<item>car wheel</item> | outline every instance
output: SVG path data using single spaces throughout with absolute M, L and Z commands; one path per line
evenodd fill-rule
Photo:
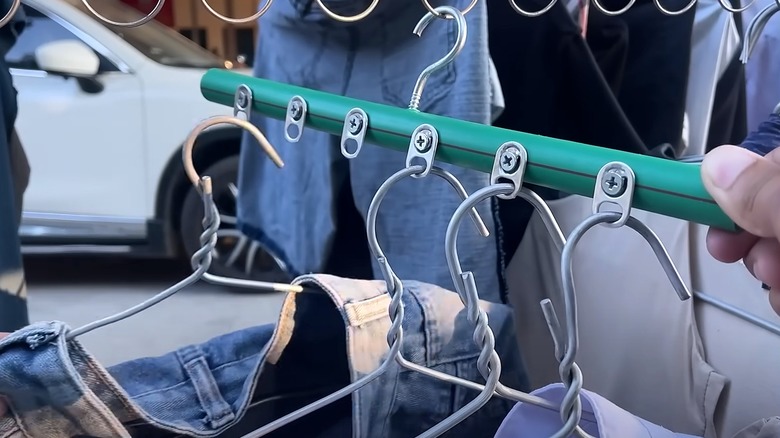
M 234 278 L 275 282 L 289 282 L 290 278 L 286 273 L 281 262 L 264 250 L 258 242 L 247 237 L 237 228 L 236 213 L 236 205 L 238 191 L 236 185 L 239 163 L 239 156 L 231 156 L 213 164 L 201 174 L 211 176 L 213 184 L 213 198 L 220 212 L 221 224 L 217 233 L 218 239 L 216 247 L 212 254 L 213 258 L 209 272 L 216 275 Z M 199 193 L 193 186 L 186 196 L 182 206 L 180 224 L 181 238 L 188 260 L 195 251 L 200 248 L 200 235 L 203 231 L 202 222 L 204 214 L 203 204 Z

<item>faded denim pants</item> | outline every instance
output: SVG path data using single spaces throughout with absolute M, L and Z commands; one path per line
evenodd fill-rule
M 455 43 L 457 31 L 454 20 L 435 19 L 419 38 L 412 33 L 414 26 L 427 12 L 419 0 L 382 1 L 369 18 L 347 25 L 328 18 L 309 0 L 280 0 L 261 18 L 254 74 L 258 77 L 403 108 L 407 107 L 416 81 L 423 68 L 444 56 Z M 354 205 L 364 220 L 375 191 L 391 175 L 404 167 L 405 153 L 370 145 L 364 146 L 356 159 L 348 160 L 341 155 L 338 137 L 306 128 L 299 143 L 290 144 L 284 137 L 284 122 L 254 114 L 252 120 L 279 151 L 286 167 L 278 169 L 248 135 L 243 141 L 239 179 L 238 221 L 241 231 L 257 240 L 284 262 L 292 275 L 323 271 L 334 242 L 337 225 L 337 197 L 343 184 L 350 184 Z M 453 289 L 444 249 L 446 226 L 461 200 L 445 180 L 432 175 L 422 179 L 407 178 L 392 188 L 382 203 L 377 220 L 378 239 L 397 275 Z M 454 63 L 429 77 L 419 110 L 485 124 L 491 123 L 491 88 L 485 2 L 481 2 L 467 15 L 468 41 Z M 501 301 L 499 233 L 495 228 L 490 201 L 477 207 L 492 233 L 487 239 L 479 236 L 472 225 L 464 221 L 458 241 L 463 268 L 474 272 L 481 299 Z M 489 184 L 489 175 L 441 163 L 435 163 L 453 173 L 470 193 Z M 350 16 L 364 9 L 371 1 L 325 1 L 335 12 Z M 469 0 L 459 0 L 447 3 L 463 9 Z M 363 226 L 355 226 L 345 232 L 366 234 Z M 378 264 L 373 262 L 373 278 L 382 278 Z
M 325 275 L 311 275 L 296 279 L 306 292 L 286 295 L 277 325 L 250 328 L 221 336 L 202 344 L 187 346 L 163 356 L 129 361 L 106 370 L 76 341 L 66 341 L 67 326 L 58 322 L 35 323 L 0 340 L 0 392 L 7 400 L 11 411 L 0 418 L 0 438 L 69 438 L 80 437 L 121 438 L 213 437 L 235 438 L 357 380 L 375 370 L 387 356 L 388 306 L 390 299 L 384 281 L 353 280 Z M 343 438 L 407 438 L 419 434 L 475 398 L 477 392 L 403 369 L 394 360 L 383 375 L 340 403 L 291 424 L 270 437 Z M 412 362 L 472 381 L 483 381 L 475 365 L 480 350 L 472 341 L 474 329 L 457 294 L 429 284 L 408 281 L 402 298 L 405 306 L 403 356 Z M 496 336 L 496 349 L 502 358 L 502 383 L 527 391 L 528 381 L 516 350 L 511 309 L 501 304 L 481 302 Z M 447 437 L 492 436 L 514 403 L 497 397 L 450 432 Z M 128 337 L 116 343 L 136 342 Z

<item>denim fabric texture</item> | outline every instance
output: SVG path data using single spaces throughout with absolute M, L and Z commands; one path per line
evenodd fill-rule
M 276 2 L 260 22 L 254 76 L 403 108 L 408 106 L 416 80 L 425 67 L 444 56 L 456 42 L 457 28 L 454 20 L 434 19 L 420 38 L 411 31 L 427 11 L 418 0 L 382 1 L 368 18 L 348 25 L 329 18 L 311 1 L 284 0 Z M 322 271 L 334 242 L 337 225 L 336 197 L 342 185 L 350 183 L 355 206 L 364 219 L 376 190 L 390 175 L 404 167 L 405 153 L 365 144 L 357 158 L 348 160 L 341 155 L 338 137 L 305 128 L 299 143 L 291 144 L 284 138 L 284 122 L 254 114 L 252 120 L 279 151 L 286 167 L 278 169 L 248 135 L 243 139 L 239 177 L 238 221 L 242 231 L 260 242 L 286 264 L 292 276 Z M 461 200 L 449 184 L 434 175 L 421 179 L 408 178 L 392 188 L 382 204 L 378 217 L 378 238 L 398 275 L 450 289 L 454 288 L 446 263 L 444 247 L 447 224 Z M 430 76 L 422 96 L 420 111 L 486 124 L 490 124 L 495 86 L 491 86 L 485 2 L 480 2 L 467 14 L 468 36 L 465 47 L 452 64 Z M 489 201 L 477 207 L 492 234 L 488 239 L 479 236 L 473 226 L 463 224 L 459 239 L 463 266 L 474 272 L 481 299 L 497 302 L 501 300 L 496 230 Z M 470 193 L 490 183 L 487 174 L 440 163 L 436 163 L 454 174 Z M 333 11 L 347 16 L 365 9 L 371 1 L 324 1 Z M 463 9 L 470 0 L 458 0 L 447 4 Z M 382 278 L 378 264 L 373 262 L 373 278 Z M 366 234 L 361 227 L 349 231 Z
M 758 128 L 750 133 L 741 144 L 742 147 L 762 156 L 767 154 L 780 146 L 780 115 L 772 113 L 767 120 L 759 124 Z
M 32 324 L 0 341 L 0 392 L 7 400 L 11 410 L 0 419 L 0 438 L 72 438 L 76 437 L 129 438 L 242 436 L 230 433 L 259 418 L 274 419 L 305 403 L 286 408 L 283 413 L 274 399 L 318 388 L 322 396 L 362 377 L 378 367 L 387 354 L 388 306 L 390 300 L 383 281 L 359 281 L 324 275 L 308 275 L 296 280 L 307 292 L 287 295 L 277 324 L 238 331 L 158 357 L 137 359 L 105 370 L 78 342 L 64 340 L 69 327 L 57 321 Z M 353 395 L 341 417 L 309 425 L 311 417 L 292 424 L 305 428 L 294 434 L 288 430 L 276 436 L 341 437 L 350 436 L 336 420 L 349 421 L 354 438 L 406 438 L 417 435 L 470 401 L 475 392 L 402 369 L 394 361 L 386 373 Z M 473 328 L 457 295 L 433 285 L 410 281 L 406 283 L 403 355 L 411 361 L 473 381 L 482 381 L 475 366 L 479 351 L 472 339 Z M 511 310 L 503 305 L 484 302 L 504 366 L 502 382 L 525 391 L 528 385 L 515 345 Z M 451 437 L 471 437 L 494 433 L 513 404 L 498 397 L 447 435 Z M 324 433 L 329 427 L 343 431 L 339 434 Z

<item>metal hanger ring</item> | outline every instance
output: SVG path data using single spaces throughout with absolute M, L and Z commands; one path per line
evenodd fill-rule
M 108 24 L 119 27 L 138 27 L 147 23 L 154 19 L 160 12 L 165 4 L 165 0 L 158 0 L 155 6 L 149 14 L 135 21 L 125 23 L 112 20 L 105 17 L 91 6 L 88 0 L 81 0 L 82 4 L 98 19 Z M 19 4 L 21 0 L 16 0 L 15 3 Z M 5 24 L 0 21 L 0 25 Z M 2 19 L 5 20 L 6 16 Z
M 256 13 L 251 16 L 243 18 L 233 18 L 223 15 L 214 9 L 208 2 L 208 0 L 201 0 L 202 3 L 207 10 L 213 15 L 219 19 L 225 22 L 233 24 L 244 24 L 249 23 L 255 21 L 265 14 L 269 9 L 273 2 L 273 0 L 268 0 Z
M 597 0 L 592 0 L 593 3 L 598 10 L 604 14 L 608 16 L 617 16 L 622 14 L 626 12 L 635 4 L 636 0 L 630 0 L 629 3 L 619 10 L 613 11 L 607 9 Z
M 661 4 L 660 0 L 654 0 L 656 7 L 664 14 L 670 16 L 674 16 L 681 15 L 687 12 L 696 5 L 697 0 L 691 0 L 689 4 L 688 4 L 682 9 L 677 11 L 673 11 L 665 9 Z
M 344 16 L 337 14 L 333 12 L 325 6 L 322 0 L 315 0 L 319 8 L 327 15 L 331 18 L 338 21 L 347 23 L 356 22 L 361 20 L 365 18 L 372 13 L 378 4 L 380 0 L 373 0 L 367 9 L 360 13 L 356 15 L 352 16 Z
M 4 26 L 9 23 L 18 10 L 21 5 L 21 0 L 14 0 L 9 10 L 0 20 L 0 29 Z
M 510 6 L 518 13 L 524 16 L 531 17 L 537 17 L 542 15 L 549 11 L 552 7 L 556 4 L 557 0 L 553 0 L 546 6 L 540 10 L 531 12 L 527 11 L 523 9 L 517 5 L 515 0 L 509 0 Z
M 451 19 L 456 18 L 448 14 L 444 14 L 439 12 L 432 6 L 430 4 L 428 0 L 421 0 L 427 11 L 437 18 L 447 19 Z M 460 12 L 464 15 L 471 11 L 477 4 L 479 0 L 472 0 L 470 4 Z
M 727 11 L 731 13 L 740 13 L 745 11 L 751 7 L 755 4 L 756 0 L 751 0 L 749 4 L 740 8 L 735 8 L 728 3 L 728 0 L 719 0 L 720 5 Z M 780 0 L 775 0 L 779 6 L 780 4 Z
M 275 164 L 281 168 L 284 164 L 275 148 L 269 142 L 259 129 L 250 122 L 236 117 L 223 115 L 209 118 L 199 123 L 190 133 L 182 149 L 182 155 L 185 173 L 195 187 L 200 188 L 201 181 L 201 177 L 197 172 L 193 160 L 193 152 L 196 140 L 201 133 L 210 127 L 221 124 L 229 124 L 243 129 L 249 132 L 253 136 Z

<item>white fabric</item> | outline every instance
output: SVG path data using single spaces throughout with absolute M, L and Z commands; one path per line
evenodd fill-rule
M 691 435 L 678 434 L 645 420 L 632 415 L 601 396 L 583 389 L 579 395 L 582 402 L 582 415 L 579 425 L 587 433 L 596 438 L 697 438 Z M 550 436 L 562 427 L 562 423 L 559 412 L 531 404 L 517 403 L 502 423 L 494 438 L 544 438 Z M 557 405 L 561 403 L 566 392 L 562 384 L 553 384 L 532 393 Z
M 762 418 L 774 416 L 780 414 L 780 374 L 777 369 L 780 362 L 780 336 L 756 326 L 699 300 L 696 304 L 696 318 L 708 360 L 718 371 L 729 378 L 729 389 L 721 402 L 718 415 L 720 436 L 729 437 L 742 428 Z M 767 292 L 761 288 L 761 283 L 753 278 L 741 263 L 727 265 L 717 262 L 707 252 L 705 240 L 707 226 L 691 224 L 691 266 L 694 289 L 710 294 L 775 324 L 780 323 L 780 319 L 772 310 L 768 303 Z
M 580 350 L 576 359 L 584 374 L 585 388 L 598 393 L 636 415 L 675 431 L 710 438 L 717 437 L 713 417 L 727 379 L 712 369 L 705 360 L 693 313 L 693 299 L 682 303 L 673 290 L 649 245 L 636 233 L 627 227 L 616 229 L 598 226 L 588 232 L 575 251 L 573 267 L 580 319 Z M 560 381 L 550 336 L 538 302 L 548 296 L 552 299 L 563 325 L 563 309 L 560 297 L 560 254 L 552 242 L 539 217 L 535 215 L 509 268 L 510 301 L 515 310 L 518 341 L 524 351 L 533 388 Z M 687 222 L 636 210 L 633 215 L 655 230 L 665 245 L 686 283 L 690 285 L 689 246 L 689 226 Z M 576 195 L 548 203 L 565 235 L 590 214 L 591 200 Z
M 689 141 L 684 155 L 697 155 L 704 154 L 706 146 L 717 83 L 729 63 L 739 51 L 740 38 L 732 15 L 722 8 L 717 0 L 698 0 L 692 35 L 692 47 L 686 104 L 689 126 Z

